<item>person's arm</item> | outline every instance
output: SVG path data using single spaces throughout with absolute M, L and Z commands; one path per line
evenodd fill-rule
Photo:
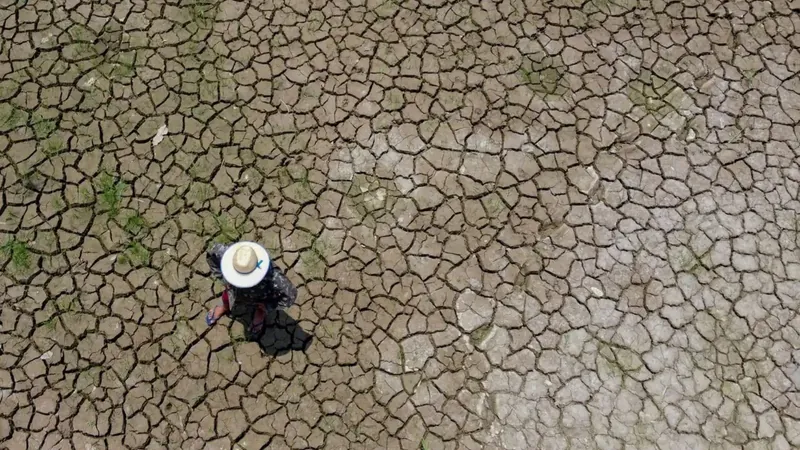
M 206 253 L 207 262 L 210 269 L 211 275 L 222 279 L 221 265 L 221 261 L 222 257 L 226 250 L 227 250 L 228 246 L 223 244 L 214 244 Z
M 277 301 L 277 307 L 282 308 L 288 308 L 294 304 L 297 296 L 297 290 L 278 267 L 274 267 L 271 269 L 272 275 L 271 273 L 270 287 L 273 292 L 274 297 Z

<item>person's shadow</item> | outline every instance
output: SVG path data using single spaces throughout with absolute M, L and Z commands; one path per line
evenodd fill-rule
M 275 310 L 267 313 L 263 330 L 259 336 L 248 336 L 249 339 L 257 342 L 266 355 L 279 356 L 292 351 L 305 351 L 311 343 L 313 336 L 301 328 L 297 321 L 282 310 Z M 241 306 L 233 304 L 231 314 L 232 318 L 241 322 L 248 331 L 253 318 L 254 306 Z

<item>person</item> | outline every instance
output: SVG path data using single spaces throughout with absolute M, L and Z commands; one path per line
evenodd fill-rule
M 206 320 L 208 326 L 214 325 L 221 317 L 229 312 L 234 302 L 255 305 L 255 310 L 248 332 L 252 336 L 258 336 L 263 330 L 265 320 L 268 311 L 289 308 L 296 299 L 297 293 L 296 289 L 279 268 L 271 263 L 267 250 L 262 246 L 253 242 L 238 242 L 232 245 L 215 244 L 207 252 L 207 261 L 213 275 L 223 280 L 225 287 L 222 296 L 222 303 L 216 306 L 207 313 Z

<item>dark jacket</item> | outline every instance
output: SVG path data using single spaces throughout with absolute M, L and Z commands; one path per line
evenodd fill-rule
M 212 273 L 223 281 L 232 297 L 233 302 L 241 302 L 245 304 L 263 304 L 269 309 L 284 309 L 289 307 L 295 302 L 297 295 L 297 290 L 286 277 L 281 270 L 270 260 L 270 268 L 264 278 L 255 286 L 248 288 L 239 288 L 228 284 L 222 275 L 220 266 L 222 257 L 229 246 L 222 244 L 216 244 L 207 251 L 207 261 Z

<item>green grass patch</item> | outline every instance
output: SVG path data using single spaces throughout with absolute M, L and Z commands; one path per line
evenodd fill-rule
M 536 55 L 528 58 L 524 58 L 521 63 L 518 73 L 521 80 L 532 91 L 537 94 L 562 96 L 569 91 L 569 87 L 564 77 L 567 68 L 560 65 L 550 56 Z
M 326 250 L 325 243 L 319 239 L 315 238 L 312 242 L 310 248 L 301 253 L 300 258 L 303 264 L 308 270 L 308 274 L 315 277 L 321 277 L 324 271 L 326 264 L 325 254 Z
M 96 37 L 94 32 L 85 26 L 76 24 L 69 28 L 68 33 L 71 38 L 74 42 L 92 42 Z
M 75 391 L 81 391 L 89 387 L 95 387 L 99 386 L 103 369 L 102 367 L 93 366 L 83 369 L 79 374 L 75 383 Z
M 129 243 L 125 250 L 119 258 L 120 262 L 128 264 L 135 267 L 144 266 L 148 265 L 150 260 L 150 251 L 139 242 L 134 241 L 134 242 Z
M 212 217 L 218 230 L 215 236 L 215 241 L 222 243 L 232 243 L 236 242 L 240 239 L 243 232 L 242 225 L 236 225 L 236 223 L 226 215 L 216 215 L 215 213 Z
M 660 116 L 660 110 L 667 104 L 661 98 L 656 95 L 654 91 L 648 87 L 642 86 L 643 85 L 632 84 L 629 88 L 628 96 L 632 103 L 636 105 L 641 106 L 649 113 L 656 117 Z
M 79 310 L 78 305 L 79 307 L 78 301 L 76 298 L 69 296 L 63 296 L 56 300 L 55 305 L 56 309 L 59 313 L 76 312 Z
M 749 70 L 742 70 L 741 72 L 744 79 L 748 80 L 752 80 L 759 72 L 759 70 L 755 69 L 751 69 Z
M 752 69 L 750 70 L 741 70 L 742 78 L 742 82 L 744 86 L 748 88 L 752 87 L 753 82 L 755 77 L 759 74 L 759 70 Z
M 13 80 L 4 80 L 0 82 L 0 100 L 4 100 L 11 97 L 16 93 L 19 88 L 19 83 Z
M 137 211 L 127 218 L 124 223 L 123 228 L 126 232 L 134 236 L 138 235 L 149 228 L 149 225 L 144 217 Z
M 109 63 L 109 65 L 105 75 L 110 79 L 124 79 L 131 78 L 135 73 L 135 69 L 133 65 L 122 62 Z
M 480 327 L 476 329 L 470 333 L 470 339 L 473 345 L 477 346 L 483 343 L 488 336 L 492 329 L 492 325 L 488 324 Z
M 593 6 L 595 9 L 599 11 L 607 14 L 610 13 L 610 9 L 611 3 L 609 0 L 590 0 L 589 5 Z
M 97 180 L 96 187 L 99 193 L 98 198 L 98 202 L 102 208 L 106 210 L 110 217 L 114 217 L 118 214 L 122 199 L 122 195 L 127 186 L 127 184 L 121 180 L 119 180 L 107 173 L 103 173 Z
M 33 113 L 31 120 L 31 126 L 37 139 L 42 140 L 48 138 L 57 128 L 57 121 L 54 119 L 48 119 L 44 117 L 39 113 Z
M 277 168 L 276 172 L 280 186 L 284 187 L 289 185 L 293 181 L 288 169 L 284 166 L 281 166 Z
M 66 145 L 62 138 L 58 136 L 51 136 L 51 137 L 40 143 L 40 147 L 44 154 L 49 158 L 53 157 L 57 155 L 66 149 Z
M 208 29 L 212 27 L 215 21 L 218 10 L 218 5 L 212 2 L 197 0 L 189 0 L 185 2 L 185 8 L 188 13 L 190 21 L 196 25 L 200 29 Z
M 9 131 L 17 128 L 26 123 L 27 117 L 27 113 L 23 110 L 9 103 L 0 104 L 0 131 Z
M 81 202 L 83 203 L 87 203 L 91 202 L 94 198 L 92 194 L 87 187 L 80 187 L 78 190 L 78 194 Z
M 34 192 L 39 192 L 44 187 L 45 181 L 35 170 L 31 170 L 25 173 L 20 177 L 20 181 L 23 187 L 28 190 Z
M 635 8 L 637 4 L 637 0 L 590 0 L 584 4 L 583 7 L 584 13 L 591 14 L 599 12 L 608 15 L 622 14 Z
M 61 210 L 65 208 L 66 208 L 66 204 L 62 197 L 55 197 L 52 202 L 52 206 L 57 210 Z
M 703 262 L 704 259 L 707 258 L 711 251 L 709 249 L 701 255 L 696 255 L 691 249 L 684 247 L 677 252 L 679 252 L 676 257 L 677 270 L 697 275 L 701 274 L 707 268 Z
M 489 218 L 493 218 L 496 217 L 505 210 L 507 209 L 506 205 L 498 194 L 494 193 L 485 197 L 481 200 L 485 210 Z
M 76 60 L 83 60 L 95 58 L 98 54 L 97 50 L 93 44 L 88 42 L 75 42 L 70 47 L 72 52 L 71 57 Z
M 304 253 L 306 253 L 318 260 L 325 260 L 325 255 L 326 248 L 324 243 L 319 239 L 315 238 L 312 243 L 311 247 Z
M 298 172 L 295 179 L 298 182 L 304 187 L 310 189 L 309 170 L 301 167 Z
M 629 82 L 627 88 L 627 94 L 629 99 L 634 105 L 642 107 L 646 112 L 659 119 L 664 117 L 672 110 L 680 106 L 682 100 L 681 93 L 682 92 L 674 81 L 663 79 L 654 74 L 649 71 L 642 71 L 637 78 Z
M 24 271 L 30 268 L 31 258 L 27 244 L 14 238 L 9 238 L 0 248 L 0 254 L 2 254 L 4 258 L 10 259 L 10 263 L 12 268 L 19 271 Z
M 39 327 L 41 327 L 49 331 L 53 331 L 56 329 L 58 318 L 57 316 L 54 316 L 49 319 L 41 323 L 40 323 Z
M 213 186 L 207 183 L 199 183 L 196 188 L 196 195 L 198 202 L 202 203 L 213 198 L 216 192 Z

